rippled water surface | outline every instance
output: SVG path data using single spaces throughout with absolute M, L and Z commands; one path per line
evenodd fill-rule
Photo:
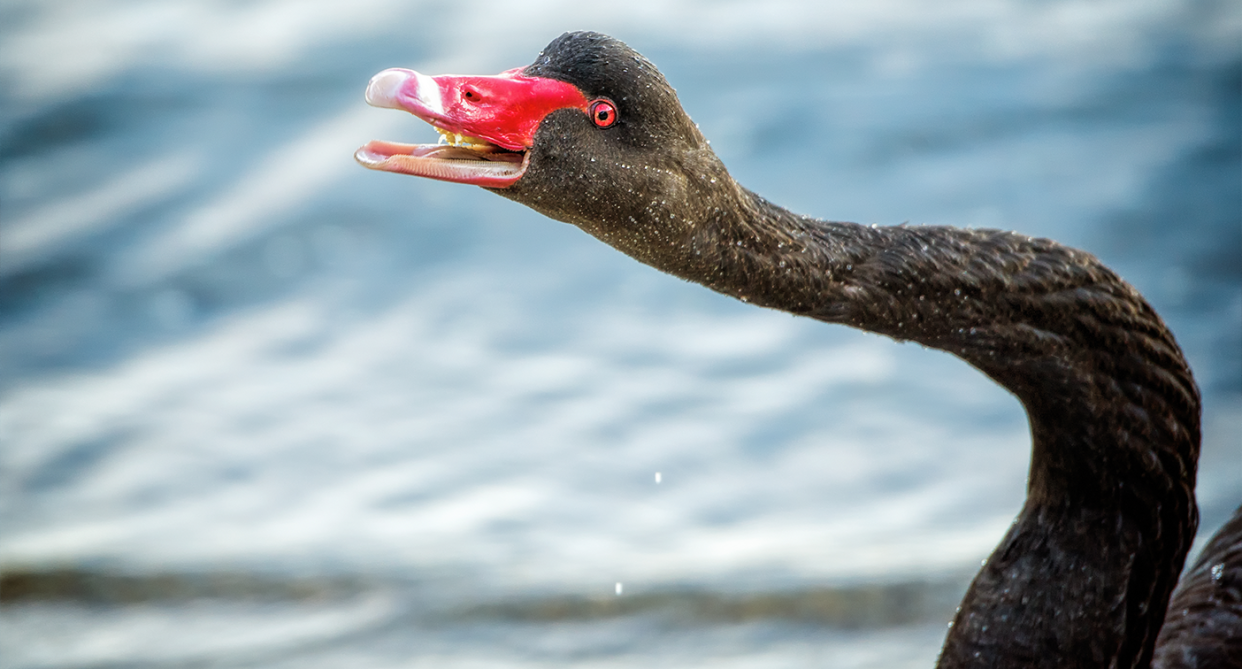
M 961 588 L 1006 529 L 1022 501 L 1030 447 L 1025 418 L 1015 399 L 951 356 L 741 304 L 644 267 L 575 230 L 479 189 L 365 171 L 350 156 L 367 140 L 432 141 L 435 133 L 409 115 L 366 107 L 361 92 L 372 73 L 397 65 L 432 73 L 493 73 L 524 64 L 564 29 L 596 29 L 622 38 L 657 63 L 738 181 L 795 211 L 837 220 L 1011 228 L 1093 251 L 1139 288 L 1165 317 L 1185 349 L 1203 389 L 1205 437 L 1198 494 L 1208 533 L 1242 500 L 1242 11 L 1228 2 L 882 3 L 533 3 L 10 1 L 0 3 L 0 262 L 1 664 L 13 667 L 252 666 L 931 667 Z

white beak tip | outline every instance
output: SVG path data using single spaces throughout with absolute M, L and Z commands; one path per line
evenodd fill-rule
M 367 87 L 365 97 L 367 103 L 376 107 L 396 109 L 403 109 L 398 101 L 405 83 L 412 77 L 417 75 L 412 71 L 395 68 L 382 71 L 374 76 L 370 81 Z

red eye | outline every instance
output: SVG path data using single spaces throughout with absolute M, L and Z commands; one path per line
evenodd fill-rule
M 589 114 L 597 127 L 606 128 L 614 124 L 617 118 L 617 112 L 613 103 L 607 100 L 602 99 L 592 102 L 589 108 Z

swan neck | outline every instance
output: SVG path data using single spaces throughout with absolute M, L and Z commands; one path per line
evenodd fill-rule
M 1122 666 L 1140 666 L 1149 661 L 1166 606 L 1198 524 L 1194 490 L 1199 443 L 1200 398 L 1189 367 L 1170 331 L 1139 293 L 1089 254 L 1053 242 L 1004 231 L 912 226 L 882 227 L 820 221 L 790 213 L 743 189 L 747 201 L 728 219 L 691 237 L 697 258 L 711 245 L 719 250 L 689 278 L 749 302 L 918 343 L 959 356 L 1013 393 L 1028 413 L 1033 445 L 1027 502 L 1017 522 L 973 584 L 947 641 L 941 666 L 982 666 L 969 658 L 991 657 L 991 666 L 1006 666 L 1055 639 L 1060 648 Z M 1079 621 L 1071 630 L 1064 623 L 1066 615 Z

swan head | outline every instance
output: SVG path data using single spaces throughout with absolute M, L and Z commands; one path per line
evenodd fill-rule
M 571 223 L 641 261 L 680 275 L 687 253 L 685 241 L 701 213 L 736 208 L 739 190 L 661 73 L 651 62 L 619 40 L 595 32 L 564 33 L 545 48 L 531 65 L 492 76 L 428 75 L 396 68 L 376 74 L 367 87 L 366 100 L 374 106 L 404 110 L 432 125 L 442 136 L 439 144 L 411 145 L 374 141 L 356 151 L 356 160 L 367 168 L 484 187 L 560 221 Z

